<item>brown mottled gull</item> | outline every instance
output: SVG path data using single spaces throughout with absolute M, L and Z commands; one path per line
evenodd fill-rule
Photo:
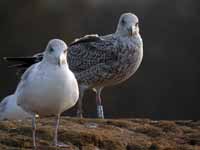
M 73 71 L 79 83 L 80 95 L 78 103 L 78 116 L 82 117 L 82 100 L 85 90 L 89 89 L 93 89 L 96 93 L 97 112 L 98 118 L 104 118 L 103 108 L 100 95 L 103 88 L 107 86 L 110 86 L 118 84 L 126 80 L 132 76 L 136 71 L 140 65 L 142 60 L 143 54 L 143 43 L 141 37 L 139 33 L 139 24 L 137 16 L 131 13 L 125 13 L 120 16 L 117 28 L 115 33 L 108 35 L 103 36 L 93 35 L 88 35 L 82 38 L 76 40 L 70 44 L 67 57 L 70 69 Z M 7 60 L 18 60 L 17 58 L 7 58 Z M 26 64 L 27 61 L 23 61 L 23 59 L 19 59 Z

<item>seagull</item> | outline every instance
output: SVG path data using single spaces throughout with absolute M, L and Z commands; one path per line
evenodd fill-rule
M 96 92 L 96 96 L 97 114 L 98 118 L 104 118 L 103 106 L 102 104 L 101 93 L 104 87 L 117 85 L 125 81 L 131 77 L 136 71 L 139 67 L 142 61 L 143 55 L 143 42 L 139 32 L 139 22 L 138 18 L 135 14 L 131 13 L 124 13 L 120 16 L 117 27 L 115 32 L 111 34 L 102 36 L 94 35 L 87 35 L 81 38 L 75 40 L 69 45 L 67 58 L 69 67 L 75 75 L 79 84 L 79 89 L 80 94 L 78 102 L 78 109 L 77 114 L 79 117 L 83 117 L 82 101 L 84 94 L 85 90 L 91 89 Z M 39 61 L 42 59 L 42 52 L 32 57 L 18 57 L 20 58 L 12 57 L 7 57 L 3 59 L 10 61 L 19 62 L 13 66 L 20 66 L 16 68 L 26 68 L 26 66 Z
M 29 67 L 22 76 L 20 81 L 14 94 L 17 96 L 17 104 L 24 110 L 29 113 L 32 117 L 33 141 L 33 146 L 36 147 L 35 136 L 36 128 L 35 115 L 37 114 L 41 117 L 56 116 L 56 124 L 54 138 L 54 146 L 63 146 L 58 143 L 57 139 L 59 122 L 61 113 L 75 105 L 78 100 L 79 94 L 78 84 L 76 79 L 74 75 L 70 70 L 68 66 L 66 57 L 67 53 L 67 46 L 64 41 L 57 39 L 53 39 L 49 41 L 49 42 L 45 50 L 43 57 L 41 61 Z
M 32 117 L 31 115 L 26 112 L 20 107 L 17 105 L 16 100 L 17 100 L 16 95 L 12 94 L 13 95 L 10 95 L 6 97 L 1 101 L 0 106 L 0 118 L 1 122 L 3 120 L 24 120 Z

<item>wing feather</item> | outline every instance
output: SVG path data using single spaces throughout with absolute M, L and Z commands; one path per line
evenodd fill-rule
M 79 43 L 95 42 L 98 41 L 102 40 L 101 37 L 100 38 L 97 34 L 93 34 L 91 35 L 87 35 L 81 38 L 77 39 L 75 39 L 71 44 L 70 42 L 69 46 L 75 45 Z
M 78 40 L 72 44 L 71 45 L 68 50 L 68 61 L 70 69 L 74 72 L 77 73 L 84 71 L 90 68 L 99 64 L 108 64 L 113 62 L 117 60 L 117 48 L 114 41 L 104 39 L 97 36 L 86 36 L 88 37 L 84 37 Z

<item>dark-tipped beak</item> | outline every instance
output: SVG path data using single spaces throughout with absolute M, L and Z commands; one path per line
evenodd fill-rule
M 130 36 L 133 36 L 134 32 L 134 27 L 132 26 L 128 28 L 128 32 Z
M 136 31 L 135 26 L 132 26 L 128 28 L 129 35 L 132 36 L 136 33 Z

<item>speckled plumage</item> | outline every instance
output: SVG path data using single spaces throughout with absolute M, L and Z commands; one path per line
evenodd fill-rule
M 83 84 L 90 88 L 113 85 L 122 82 L 127 79 L 136 71 L 140 64 L 142 59 L 142 40 L 138 34 L 137 37 L 133 38 L 122 37 L 114 35 L 113 36 L 109 36 L 99 37 L 98 36 L 99 40 L 95 40 L 91 42 L 78 42 L 69 47 L 68 54 L 68 62 L 71 70 L 74 72 L 79 84 Z

